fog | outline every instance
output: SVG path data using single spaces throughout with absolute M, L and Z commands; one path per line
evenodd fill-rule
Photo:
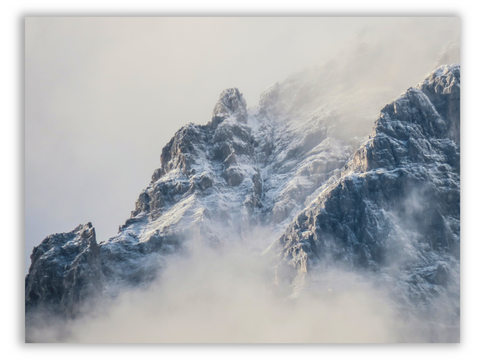
M 444 298 L 438 297 L 438 306 L 432 304 L 433 311 L 428 315 L 411 304 L 401 307 L 395 288 L 381 282 L 376 274 L 336 263 L 324 262 L 321 266 L 313 267 L 306 278 L 299 277 L 292 283 L 276 279 L 274 253 L 259 251 L 258 243 L 266 241 L 257 236 L 268 232 L 268 228 L 258 228 L 251 231 L 252 237 L 245 237 L 240 241 L 228 241 L 221 247 L 215 249 L 206 245 L 205 239 L 191 239 L 185 253 L 170 256 L 155 283 L 137 288 L 121 289 L 116 297 L 104 296 L 92 299 L 76 319 L 55 318 L 51 313 L 39 310 L 29 314 L 26 335 L 26 342 L 130 343 L 343 343 L 458 342 L 458 326 L 451 326 L 450 310 L 445 307 Z M 104 293 L 112 292 L 111 288 Z
M 354 77 L 355 84 L 364 84 L 365 92 L 384 86 L 388 87 L 384 95 L 371 104 L 373 113 L 378 112 L 383 104 L 417 83 L 435 66 L 444 47 L 451 41 L 459 41 L 460 23 L 459 18 L 26 18 L 25 26 L 25 270 L 30 265 L 29 256 L 33 247 L 49 234 L 70 231 L 80 223 L 92 222 L 96 229 L 99 242 L 115 234 L 119 226 L 128 218 L 140 191 L 148 184 L 153 170 L 158 168 L 161 149 L 181 126 L 190 122 L 203 124 L 209 121 L 213 107 L 221 91 L 229 87 L 238 87 L 250 106 L 254 106 L 265 88 L 302 69 L 340 59 L 345 64 L 360 64 L 357 69 L 349 67 L 349 75 L 338 79 L 339 86 L 348 87 Z M 358 44 L 366 44 L 369 51 L 358 54 Z M 362 290 L 359 298 L 368 298 L 370 293 Z M 87 340 L 87 334 L 77 333 L 78 338 Z M 367 303 L 362 311 L 368 312 L 371 304 Z M 331 316 L 326 321 L 343 321 Z M 444 54 L 442 59 L 458 59 Z M 302 311 L 294 306 L 291 314 Z M 261 307 L 272 304 L 266 300 Z M 118 306 L 118 311 L 130 308 Z
M 204 247 L 192 248 L 189 257 L 173 257 L 157 282 L 147 289 L 125 291 L 116 299 L 97 299 L 94 312 L 73 321 L 52 321 L 49 315 L 37 314 L 38 318 L 27 330 L 27 341 L 51 342 L 124 343 L 198 343 L 220 342 L 232 343 L 299 342 L 303 343 L 328 342 L 388 342 L 399 341 L 401 329 L 397 327 L 393 309 L 388 307 L 387 295 L 378 289 L 374 289 L 366 278 L 336 269 L 321 274 L 326 283 L 314 293 L 304 293 L 297 298 L 287 297 L 272 284 L 272 275 L 266 257 L 232 244 L 229 248 L 220 251 Z

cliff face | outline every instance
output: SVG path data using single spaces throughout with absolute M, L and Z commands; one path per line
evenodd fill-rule
M 392 283 L 400 283 L 399 297 L 426 302 L 448 291 L 458 295 L 459 251 L 459 130 L 460 66 L 441 66 L 416 87 L 410 89 L 382 110 L 369 139 L 353 136 L 358 132 L 342 131 L 353 115 L 366 118 L 372 110 L 362 103 L 360 93 L 349 93 L 341 99 L 326 90 L 335 81 L 327 66 L 313 73 L 301 73 L 271 87 L 262 95 L 258 108 L 247 110 L 246 102 L 238 89 L 225 89 L 214 108 L 211 121 L 205 125 L 190 124 L 180 129 L 162 151 L 160 168 L 154 171 L 150 184 L 141 192 L 131 216 L 116 235 L 98 244 L 91 224 L 80 226 L 70 233 L 50 235 L 33 251 L 31 268 L 26 278 L 26 310 L 30 311 L 38 306 L 47 306 L 59 313 L 72 316 L 86 299 L 100 295 L 113 296 L 125 287 L 146 286 L 157 277 L 169 257 L 187 253 L 192 244 L 199 242 L 215 247 L 244 238 L 256 227 L 268 228 L 270 236 L 258 240 L 259 253 L 272 243 L 269 254 L 277 255 L 277 277 L 285 271 L 286 282 L 312 275 L 318 265 L 337 263 L 375 273 Z M 320 80 L 327 79 L 327 88 Z
M 460 196 L 460 66 L 441 66 L 417 86 L 408 90 L 394 101 L 383 108 L 368 141 L 361 146 L 342 170 L 342 176 L 321 193 L 319 197 L 300 213 L 272 248 L 280 258 L 284 268 L 294 267 L 297 271 L 297 277 L 307 277 L 320 265 L 340 263 L 347 268 L 358 268 L 375 273 L 379 280 L 390 284 L 393 292 L 409 306 L 413 304 L 427 308 L 440 298 L 445 301 L 440 304 L 448 311 L 459 312 Z
M 101 293 L 103 289 L 103 277 L 101 266 L 100 250 L 95 237 L 95 231 L 90 222 L 84 226 L 80 225 L 70 233 L 54 234 L 47 237 L 39 246 L 34 248 L 31 257 L 32 262 L 26 280 L 25 299 L 27 312 L 37 306 L 41 306 L 56 313 L 71 315 L 75 314 L 79 305 L 90 298 Z

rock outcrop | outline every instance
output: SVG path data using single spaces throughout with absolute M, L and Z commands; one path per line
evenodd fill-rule
M 378 279 L 390 284 L 398 299 L 405 298 L 405 304 L 429 308 L 440 298 L 445 312 L 459 313 L 460 194 L 460 66 L 440 66 L 417 86 L 408 90 L 394 101 L 383 108 L 368 141 L 363 144 L 344 167 L 340 178 L 322 192 L 316 200 L 300 213 L 271 249 L 277 253 L 284 268 L 296 268 L 295 277 L 306 278 L 321 264 L 341 265 L 351 269 L 362 269 L 374 273 Z
M 257 241 L 262 251 L 274 242 L 267 252 L 278 256 L 277 275 L 285 274 L 286 283 L 310 276 L 319 264 L 337 264 L 377 274 L 379 278 L 395 285 L 399 302 L 428 304 L 448 292 L 454 294 L 448 306 L 458 308 L 459 265 L 460 79 L 460 66 L 441 66 L 416 87 L 409 90 L 383 109 L 368 140 L 356 131 L 340 131 L 357 117 L 362 125 L 371 114 L 371 103 L 363 105 L 361 92 L 349 92 L 342 98 L 327 90 L 335 85 L 335 66 L 328 64 L 312 73 L 299 73 L 263 92 L 258 108 L 247 110 L 245 99 L 238 89 L 225 89 L 214 108 L 211 121 L 204 125 L 189 124 L 180 129 L 162 150 L 160 168 L 154 171 L 150 184 L 141 192 L 131 216 L 112 238 L 97 243 L 92 225 L 80 226 L 70 233 L 49 235 L 33 252 L 31 268 L 26 278 L 26 307 L 27 313 L 40 306 L 65 316 L 74 316 L 86 301 L 99 295 L 113 297 L 125 288 L 148 286 L 158 276 L 170 256 L 188 253 L 191 243 L 200 242 L 213 247 L 244 237 L 258 225 L 269 229 L 270 236 Z
M 26 280 L 25 299 L 27 312 L 37 306 L 61 314 L 74 315 L 79 305 L 103 291 L 104 280 L 101 268 L 101 262 L 100 249 L 95 236 L 95 231 L 91 223 L 80 225 L 70 233 L 53 234 L 49 236 L 38 246 L 34 248 L 31 257 L 32 262 Z

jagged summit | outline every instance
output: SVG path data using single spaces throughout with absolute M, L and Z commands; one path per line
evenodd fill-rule
M 214 108 L 212 115 L 212 123 L 217 124 L 229 117 L 235 118 L 238 121 L 242 123 L 247 123 L 247 105 L 242 93 L 241 94 L 237 88 L 230 88 L 223 91 L 220 95 L 220 97 Z
M 421 306 L 439 299 L 441 305 L 455 312 L 458 307 L 460 222 L 460 177 L 460 65 L 440 66 L 417 86 L 408 90 L 382 109 L 369 138 L 353 136 L 351 132 L 340 133 L 341 128 L 351 120 L 365 117 L 371 113 L 370 104 L 363 102 L 358 92 L 346 93 L 345 97 L 332 96 L 325 87 L 319 88 L 323 74 L 329 75 L 327 81 L 334 83 L 335 77 L 323 68 L 313 80 L 305 72 L 277 84 L 262 94 L 258 112 L 248 115 L 244 96 L 235 88 L 224 90 L 214 108 L 212 121 L 205 125 L 188 124 L 180 129 L 162 150 L 160 167 L 154 171 L 150 184 L 141 192 L 131 216 L 113 237 L 97 243 L 91 224 L 79 227 L 70 233 L 50 235 L 34 250 L 30 271 L 26 279 L 26 310 L 45 304 L 69 317 L 88 296 L 114 296 L 125 288 L 148 286 L 162 271 L 168 259 L 174 255 L 187 254 L 193 243 L 202 243 L 215 248 L 232 241 L 240 241 L 258 225 L 268 230 L 268 236 L 258 239 L 259 253 L 273 243 L 268 254 L 276 256 L 277 276 L 284 276 L 290 290 L 295 283 L 315 287 L 314 270 L 322 265 L 342 264 L 351 268 L 374 273 L 379 282 L 394 284 L 397 299 L 405 305 Z M 446 293 L 454 294 L 451 302 L 443 299 Z
M 103 275 L 101 269 L 100 250 L 96 240 L 95 231 L 91 223 L 76 227 L 72 232 L 49 235 L 40 245 L 34 248 L 30 258 L 32 262 L 26 279 L 25 298 L 27 311 L 36 306 L 40 305 L 56 312 L 71 314 L 75 314 L 77 307 L 85 300 L 101 293 L 103 285 Z
M 437 311 L 447 313 L 450 326 L 458 328 L 459 294 L 460 250 L 460 145 L 459 140 L 460 102 L 460 65 L 439 67 L 416 87 L 408 90 L 394 101 L 383 108 L 370 137 L 356 152 L 343 169 L 341 177 L 328 187 L 293 221 L 271 249 L 281 259 L 280 272 L 290 268 L 296 269 L 296 278 L 315 278 L 315 269 L 319 266 L 339 264 L 348 268 L 375 272 L 381 283 L 388 285 L 398 300 L 402 298 L 404 309 L 429 309 L 433 315 Z
M 430 164 L 440 161 L 459 165 L 459 153 L 454 151 L 454 147 L 460 145 L 460 66 L 455 64 L 448 66 L 441 66 L 430 74 L 425 80 L 415 87 L 408 90 L 394 101 L 383 108 L 368 141 L 356 152 L 354 158 L 346 167 L 350 171 L 366 171 L 377 168 L 393 169 L 412 162 Z

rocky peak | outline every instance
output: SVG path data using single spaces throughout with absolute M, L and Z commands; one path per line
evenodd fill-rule
M 416 162 L 427 164 L 432 164 L 440 160 L 454 167 L 459 166 L 460 110 L 460 65 L 443 65 L 431 73 L 425 80 L 415 87 L 409 89 L 391 103 L 383 108 L 368 141 L 357 150 L 353 159 L 346 167 L 345 174 L 355 171 L 366 171 L 379 168 L 392 169 L 407 163 Z
M 230 88 L 223 91 L 220 95 L 220 97 L 215 106 L 213 111 L 212 118 L 212 123 L 217 124 L 229 117 L 235 118 L 238 122 L 245 123 L 247 122 L 247 105 L 242 93 L 241 94 L 237 88 Z
M 460 192 L 460 147 L 456 137 L 459 126 L 460 66 L 441 66 L 417 86 L 408 90 L 382 110 L 369 140 L 360 147 L 344 169 L 340 178 L 327 188 L 303 211 L 297 216 L 277 242 L 278 255 L 282 260 L 281 271 L 293 267 L 298 271 L 297 276 L 304 278 L 313 272 L 316 266 L 339 264 L 371 271 L 396 285 L 391 291 L 409 295 L 409 310 L 417 305 L 441 303 L 453 314 L 459 309 Z M 454 296 L 445 296 L 450 291 Z
M 316 89 L 319 81 L 313 81 L 309 73 L 300 74 L 272 87 L 262 95 L 257 113 L 247 120 L 246 101 L 236 88 L 224 90 L 214 108 L 212 121 L 205 125 L 188 124 L 180 129 L 162 150 L 161 167 L 154 172 L 151 183 L 140 195 L 132 215 L 113 237 L 97 245 L 92 224 L 82 225 L 71 232 L 49 236 L 33 251 L 31 268 L 26 280 L 26 309 L 45 304 L 67 315 L 90 294 L 101 293 L 109 297 L 124 286 L 143 286 L 154 280 L 170 256 L 186 251 L 192 239 L 216 246 L 261 224 L 269 227 L 269 242 L 277 238 L 276 244 L 279 277 L 287 267 L 284 278 L 310 273 L 314 266 L 330 261 L 376 273 L 399 284 L 400 295 L 419 299 L 441 293 L 457 279 L 460 223 L 459 218 L 459 172 L 460 66 L 441 66 L 415 88 L 411 88 L 382 110 L 368 141 L 363 138 L 343 138 L 336 135 L 335 126 L 349 123 L 353 116 L 371 115 L 357 91 L 337 101 Z
M 32 263 L 26 278 L 26 308 L 37 306 L 38 302 L 44 306 L 52 305 L 54 310 L 74 314 L 76 305 L 92 295 L 100 292 L 103 287 L 99 246 L 96 241 L 95 230 L 90 222 L 79 226 L 69 233 L 61 233 L 50 235 L 42 241 L 40 245 L 34 248 L 31 257 Z
M 460 64 L 454 64 L 452 65 L 443 65 L 439 67 L 426 78 L 417 88 L 423 92 L 428 98 L 437 111 L 444 122 L 444 129 L 447 133 L 447 137 L 453 140 L 458 144 L 460 140 Z

